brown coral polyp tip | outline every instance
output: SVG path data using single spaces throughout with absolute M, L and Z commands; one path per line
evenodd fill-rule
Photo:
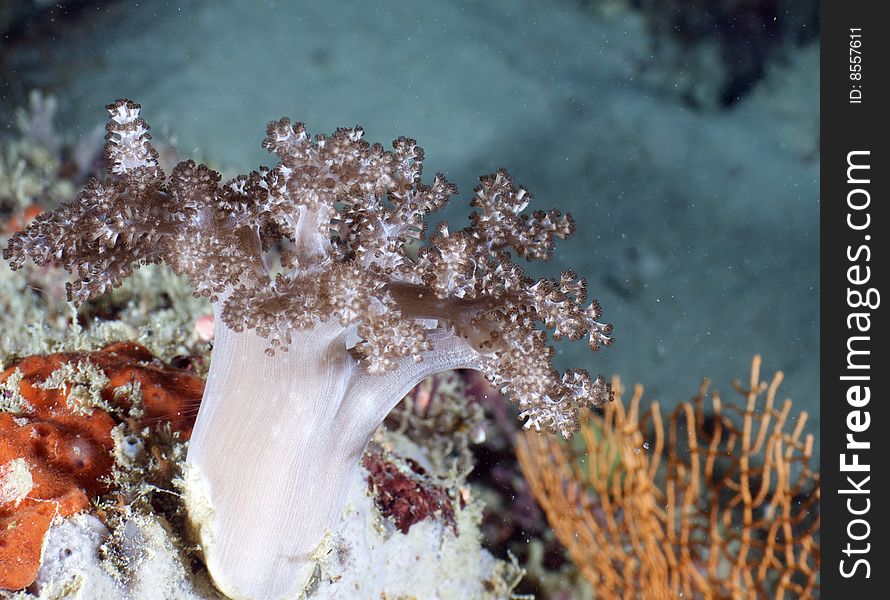
M 203 381 L 189 373 L 161 365 L 145 347 L 131 343 L 117 343 L 95 352 L 65 353 L 26 357 L 0 374 L 0 510 L 0 589 L 14 590 L 24 588 L 33 582 L 39 568 L 43 538 L 54 518 L 72 515 L 89 507 L 91 500 L 108 491 L 107 482 L 112 470 L 114 445 L 111 432 L 133 405 L 128 395 L 114 392 L 140 385 L 143 412 L 142 425 L 150 425 L 166 419 L 184 438 L 190 434 L 194 414 L 203 392 Z M 101 392 L 102 404 L 112 410 L 84 406 L 68 399 L 74 386 L 69 382 L 58 386 L 50 378 L 61 369 L 89 364 L 104 375 L 106 383 Z

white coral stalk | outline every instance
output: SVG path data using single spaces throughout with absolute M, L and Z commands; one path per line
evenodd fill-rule
M 361 455 L 376 427 L 413 386 L 429 374 L 452 368 L 478 368 L 478 353 L 462 340 L 445 332 L 431 333 L 433 349 L 423 362 L 408 361 L 390 374 L 379 377 L 368 375 L 346 348 L 347 329 L 332 323 L 294 334 L 294 351 L 266 356 L 267 343 L 252 332 L 236 333 L 224 325 L 217 328 L 212 362 L 204 396 L 188 452 L 193 503 L 211 507 L 198 526 L 205 558 L 216 585 L 230 597 L 266 600 L 295 597 L 313 570 L 310 556 L 328 528 L 336 524 Z

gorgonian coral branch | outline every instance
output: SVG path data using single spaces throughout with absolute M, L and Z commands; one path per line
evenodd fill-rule
M 560 374 L 550 365 L 553 353 L 547 338 L 577 340 L 587 336 L 592 351 L 611 343 L 611 327 L 602 322 L 598 303 L 586 303 L 586 281 L 567 270 L 557 279 L 531 280 L 513 260 L 511 253 L 528 260 L 548 260 L 556 238 L 566 239 L 573 231 L 572 218 L 557 211 L 524 213 L 533 196 L 502 170 L 482 178 L 475 191 L 470 227 L 456 232 L 440 224 L 424 246 L 427 215 L 442 208 L 458 190 L 439 173 L 428 186 L 421 182 L 423 151 L 412 138 L 397 138 L 391 151 L 365 141 L 361 127 L 339 129 L 330 136 L 310 136 L 303 124 L 282 120 L 270 123 L 262 146 L 279 157 L 279 164 L 221 183 L 219 173 L 188 160 L 177 165 L 168 178 L 161 169 L 138 104 L 121 99 L 110 106 L 106 151 L 110 177 L 89 183 L 76 200 L 37 218 L 29 227 L 12 238 L 4 255 L 16 269 L 30 256 L 38 265 L 54 261 L 76 276 L 68 288 L 69 299 L 80 302 L 108 291 L 139 265 L 163 261 L 188 278 L 196 293 L 212 297 L 224 324 L 236 332 L 251 330 L 268 339 L 268 352 L 288 351 L 295 333 L 334 320 L 359 338 L 351 350 L 372 375 L 394 370 L 407 358 L 419 362 L 430 349 L 429 330 L 446 330 L 470 342 L 486 375 L 519 404 L 527 426 L 570 434 L 577 426 L 578 409 L 609 399 L 609 385 L 579 369 Z M 274 248 L 280 268 L 271 267 Z

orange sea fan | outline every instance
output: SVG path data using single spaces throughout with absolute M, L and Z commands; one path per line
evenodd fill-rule
M 791 399 L 776 406 L 776 393 L 784 375 L 778 371 L 769 383 L 760 381 L 761 357 L 754 356 L 748 388 L 737 382 L 734 387 L 747 399 L 743 405 L 723 404 L 716 391 L 706 400 L 709 384 L 705 379 L 697 395 L 664 418 L 656 401 L 643 415 L 638 414 L 644 388 L 637 384 L 627 405 L 620 400 L 624 392 L 617 377 L 612 381 L 617 401 L 607 404 L 602 416 L 588 414 L 580 432 L 584 445 L 530 433 L 520 435 L 516 444 L 519 463 L 555 533 L 595 589 L 597 599 L 738 598 L 818 598 L 820 474 L 810 469 L 814 436 L 802 436 L 808 414 L 791 415 Z

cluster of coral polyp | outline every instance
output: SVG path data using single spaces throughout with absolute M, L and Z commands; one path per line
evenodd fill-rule
M 87 509 L 93 500 L 108 491 L 108 483 L 115 460 L 115 437 L 112 431 L 122 424 L 133 429 L 167 420 L 184 438 L 190 434 L 195 410 L 203 392 L 203 381 L 188 373 L 159 364 L 148 350 L 133 343 L 117 343 L 93 353 L 64 353 L 27 357 L 0 374 L 0 589 L 21 589 L 33 581 L 39 568 L 43 538 L 54 518 L 68 516 Z

